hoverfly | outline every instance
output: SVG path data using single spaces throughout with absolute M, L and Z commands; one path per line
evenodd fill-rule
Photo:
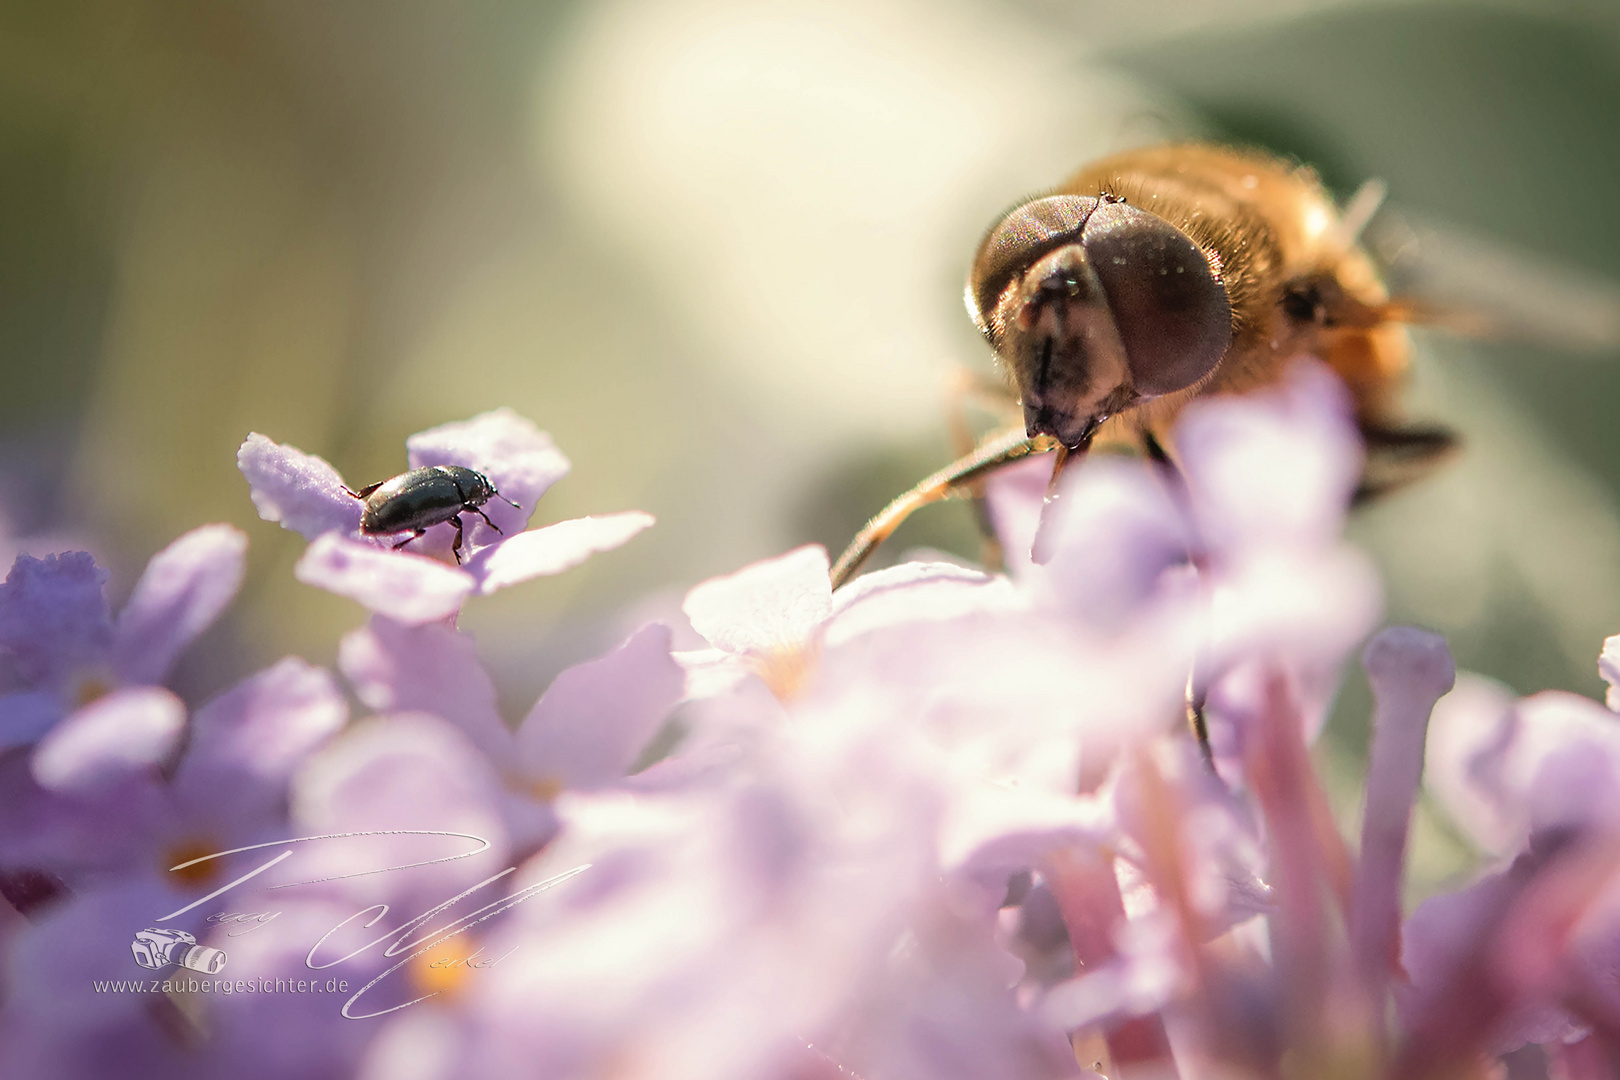
M 1246 392 L 1273 383 L 1295 356 L 1314 355 L 1332 367 L 1349 387 L 1367 455 L 1358 497 L 1369 498 L 1420 476 L 1454 449 L 1456 438 L 1443 428 L 1409 424 L 1401 414 L 1397 395 L 1411 355 L 1404 322 L 1433 317 L 1413 303 L 1391 299 L 1358 237 L 1382 196 L 1376 185 L 1364 188 L 1341 213 L 1313 171 L 1264 153 L 1182 143 L 1129 151 L 1092 163 L 1053 192 L 1018 205 L 989 230 L 974 255 L 965 298 L 969 313 L 993 350 L 1022 411 L 1022 428 L 992 437 L 891 503 L 858 534 L 832 569 L 833 587 L 841 586 L 910 513 L 929 502 L 973 491 L 985 475 L 1034 453 L 1056 452 L 1049 494 L 1067 463 L 1100 440 L 1133 445 L 1179 481 L 1170 429 L 1185 404 L 1202 394 Z M 1207 761 L 1213 762 L 1203 716 L 1204 680 L 1195 665 L 1188 684 L 1187 715 Z
M 1358 498 L 1365 499 L 1417 478 L 1451 452 L 1457 439 L 1442 427 L 1412 425 L 1401 415 L 1398 393 L 1411 353 L 1403 323 L 1432 317 L 1416 304 L 1390 298 L 1358 237 L 1382 195 L 1370 184 L 1341 213 L 1313 170 L 1264 153 L 1195 143 L 1141 148 L 1087 165 L 1053 192 L 1018 205 L 988 231 L 974 256 L 965 297 L 968 312 L 987 340 L 1022 409 L 1024 428 L 993 437 L 895 500 L 859 533 L 833 568 L 833 587 L 844 584 L 911 512 L 928 503 L 967 492 L 988 473 L 1034 453 L 1056 452 L 1053 486 L 1062 468 L 1098 440 L 1132 445 L 1172 471 L 1175 451 L 1168 434 L 1183 406 L 1201 394 L 1246 392 L 1274 382 L 1294 356 L 1312 355 L 1328 363 L 1348 385 L 1368 458 Z

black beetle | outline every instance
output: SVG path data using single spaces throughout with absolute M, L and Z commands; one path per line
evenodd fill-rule
M 364 508 L 360 525 L 361 532 L 370 535 L 382 535 L 409 531 L 413 534 L 393 546 L 396 550 L 422 535 L 429 527 L 446 522 L 455 525 L 456 535 L 452 550 L 459 565 L 463 531 L 460 514 L 467 511 L 475 512 L 498 533 L 502 532 L 480 508 L 494 496 L 520 509 L 518 505 L 500 494 L 485 475 L 463 466 L 437 465 L 414 469 L 389 479 L 348 493 L 362 501 Z

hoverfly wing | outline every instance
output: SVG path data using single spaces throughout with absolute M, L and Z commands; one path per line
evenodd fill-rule
M 1430 325 L 1480 339 L 1515 341 L 1577 354 L 1620 356 L 1620 284 L 1532 251 L 1455 226 L 1432 221 L 1386 206 L 1367 224 L 1360 240 L 1382 269 L 1393 298 L 1386 309 L 1387 317 L 1417 324 Z

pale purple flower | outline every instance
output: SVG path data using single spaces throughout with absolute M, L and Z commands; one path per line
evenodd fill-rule
M 114 628 L 89 562 L 27 564 L 0 593 L 0 634 L 32 688 L 12 710 L 71 700 L 101 667 L 128 684 L 60 722 L 32 755 L 0 759 L 0 863 L 61 884 L 56 902 L 2 933 L 13 990 L 0 1012 L 0 1073 L 30 1078 L 124 1074 L 383 1080 L 849 1080 L 1037 1080 L 1091 1074 L 1432 1080 L 1477 1074 L 1491 1055 L 1596 1076 L 1620 1024 L 1620 718 L 1571 694 L 1525 699 L 1467 678 L 1450 694 L 1452 658 L 1438 637 L 1406 628 L 1379 633 L 1361 654 L 1377 700 L 1359 849 L 1341 837 L 1307 749 L 1343 660 L 1377 619 L 1377 582 L 1338 535 L 1360 463 L 1345 395 L 1325 369 L 1303 366 L 1272 392 L 1195 403 L 1173 437 L 1184 483 L 1144 463 L 1099 457 L 1076 466 L 1048 504 L 1041 461 L 990 485 L 1010 573 L 909 562 L 831 590 L 826 551 L 803 547 L 691 588 L 683 613 L 708 647 L 674 654 L 668 627 L 645 625 L 612 652 L 562 672 L 515 728 L 506 724 L 472 638 L 449 621 L 466 597 L 569 566 L 645 527 L 645 515 L 615 515 L 520 532 L 535 501 L 568 467 L 549 439 L 505 410 L 412 437 L 409 463 L 474 467 L 526 508 L 486 507 L 506 536 L 470 519 L 465 565 L 450 564 L 444 527 L 396 553 L 397 538 L 359 535 L 360 505 L 326 463 L 253 435 L 238 455 L 260 513 L 310 538 L 299 577 L 365 602 L 373 617 L 341 640 L 338 665 L 371 717 L 340 732 L 348 710 L 327 673 L 287 659 L 208 704 L 192 719 L 157 683 L 181 644 L 212 618 L 208 573 L 156 574 Z M 205 863 L 201 881 L 169 873 L 184 856 L 298 835 L 321 837 L 284 868 L 234 887 L 231 907 L 274 906 L 276 925 L 229 941 L 233 974 L 307 978 L 318 939 L 360 996 L 190 999 L 187 1016 L 91 991 L 91 979 L 129 974 L 128 936 L 159 914 L 253 866 L 254 854 Z M 1500 865 L 1401 920 L 1408 832 L 1427 750 L 1429 786 Z M 1208 680 L 1223 753 L 1215 776 L 1184 729 L 1185 685 L 1196 658 Z M 445 858 L 452 838 L 483 845 L 468 858 Z M 198 910 L 178 922 L 220 944 Z M 499 961 L 478 969 L 439 963 L 476 955 Z M 5 877 L 8 898 L 34 879 Z M 1612 642 L 1603 671 L 1620 681 Z
M 1005 584 L 956 567 L 901 567 L 832 596 L 824 551 L 807 548 L 693 589 L 686 610 L 717 649 L 684 680 L 705 708 L 729 709 L 736 726 L 710 724 L 653 770 L 655 783 L 621 777 L 683 688 L 662 627 L 642 631 L 617 653 L 563 673 L 508 743 L 467 637 L 439 626 L 406 628 L 379 618 L 346 639 L 341 662 L 364 701 L 378 709 L 426 709 L 455 725 L 485 764 L 469 765 L 465 751 L 418 752 L 419 730 L 385 716 L 367 753 L 438 759 L 451 784 L 470 770 L 492 777 L 480 785 L 512 821 L 510 794 L 555 796 L 560 832 L 522 873 L 526 882 L 590 863 L 577 881 L 522 905 L 478 940 L 511 960 L 388 1022 L 363 1076 L 590 1076 L 612 1067 L 627 1076 L 788 1077 L 823 1066 L 891 1076 L 1058 1076 L 1078 1073 L 1060 1032 L 1021 1006 L 1012 991 L 1021 967 L 999 943 L 997 910 L 1014 871 L 1069 843 L 1097 844 L 1112 833 L 1106 801 L 1073 796 L 1075 773 L 1035 759 L 1113 714 L 1086 707 L 1081 691 L 1103 671 L 1070 636 L 1016 631 L 1017 598 Z M 1081 704 L 1022 726 L 1008 721 L 1067 692 Z M 344 822 L 373 819 L 350 795 Z M 656 1055 L 625 1058 L 626 1045 L 657 1046 Z M 312 763 L 311 776 L 346 746 L 342 741 Z M 1034 788 L 1009 782 L 1029 772 L 1045 778 Z M 1166 664 L 1172 695 L 1181 673 Z M 729 679 L 703 676 L 729 664 Z
M 836 594 L 834 614 L 820 638 L 827 677 L 805 694 L 805 706 L 823 723 L 871 724 L 866 714 L 893 717 L 962 777 L 1066 797 L 1095 787 L 1109 771 L 1120 748 L 1179 727 L 1183 688 L 1193 653 L 1194 627 L 1188 616 L 1191 594 L 1173 565 L 1186 557 L 1180 522 L 1167 505 L 1155 505 L 1156 479 L 1100 460 L 1081 470 L 1064 496 L 1056 553 L 1046 566 L 1025 565 L 1016 584 L 943 564 L 905 564 L 861 578 Z M 1155 537 L 1159 527 L 1174 538 L 1159 548 L 1170 552 L 1150 575 L 1132 573 L 1145 552 L 1129 540 Z M 1110 597 L 1088 589 L 1081 582 L 1120 584 Z M 857 696 L 877 697 L 853 707 Z
M 342 974 L 356 993 L 307 1002 L 285 1001 L 268 1011 L 252 998 L 216 999 L 210 1017 L 237 1052 L 257 1045 L 287 1076 L 322 1075 L 337 1062 L 342 1076 L 353 1075 L 355 1059 L 379 1033 L 403 1026 L 419 1046 L 396 1075 L 427 1075 L 436 1069 L 421 1042 L 490 981 L 544 962 L 540 942 L 525 941 L 510 959 L 512 915 L 478 916 L 522 887 L 502 870 L 517 865 L 534 846 L 514 805 L 534 798 L 513 784 L 538 784 L 562 775 L 581 785 L 602 783 L 628 765 L 625 752 L 614 752 L 611 729 L 601 746 L 573 753 L 593 729 L 631 726 L 607 701 L 619 700 L 632 712 L 665 711 L 680 687 L 679 672 L 668 658 L 667 631 L 650 627 L 613 655 L 566 671 L 535 709 L 536 721 L 496 759 L 470 740 L 463 725 L 428 713 L 394 711 L 361 722 L 306 761 L 294 786 L 292 828 L 298 835 L 384 834 L 313 844 L 299 854 L 298 877 L 317 881 L 288 890 L 274 900 L 285 921 L 234 946 L 232 965 L 259 977 L 309 977 L 305 953 L 318 937 L 360 911 L 376 915 L 372 924 L 335 937 L 334 956 L 380 938 L 323 974 Z M 437 954 L 464 956 L 484 947 L 487 957 L 502 957 L 499 968 L 463 972 L 465 986 L 437 975 L 412 950 L 456 930 Z M 487 841 L 487 849 L 465 858 L 422 866 L 424 838 L 407 830 L 454 833 Z M 371 649 L 401 660 L 400 641 L 368 642 L 368 656 L 350 661 L 377 673 L 386 661 Z M 485 1075 L 469 1047 L 441 1067 L 451 1076 Z M 425 635 L 418 658 L 443 641 L 441 626 L 394 630 Z M 656 676 L 626 690 L 626 678 L 649 665 Z M 288 1024 L 302 1033 L 297 1046 L 280 1045 Z M 393 958 L 382 952 L 388 941 L 413 942 Z M 538 1061 L 521 1065 L 521 1075 L 545 1075 Z M 407 868 L 356 876 L 357 868 L 385 866 Z M 438 915 L 412 929 L 413 917 L 438 909 Z M 384 671 L 369 687 L 374 694 L 390 678 Z M 422 691 L 420 684 L 392 687 L 399 694 Z M 528 1025 L 537 1031 L 544 1018 L 535 1014 Z M 559 990 L 576 994 L 580 987 L 565 982 Z
M 475 857 L 413 871 L 343 878 L 314 890 L 322 896 L 354 901 L 351 911 L 380 900 L 415 899 L 442 892 L 438 902 L 505 865 L 514 845 L 504 804 L 506 796 L 498 769 L 455 726 L 429 714 L 401 711 L 362 720 L 307 761 L 292 785 L 292 819 L 300 835 L 322 835 L 365 831 L 434 830 L 469 834 L 489 842 L 490 850 Z M 363 843 L 314 845 L 299 855 L 298 876 L 310 879 L 348 875 L 363 867 L 413 864 L 423 859 L 421 838 L 401 835 L 367 838 Z
M 1377 578 L 1368 560 L 1338 538 L 1362 458 L 1346 394 L 1336 376 L 1318 364 L 1301 362 L 1277 388 L 1247 395 L 1199 400 L 1188 406 L 1173 433 L 1179 475 L 1167 476 L 1147 462 L 1098 459 L 1066 472 L 1055 500 L 1040 508 L 1044 482 L 1038 462 L 990 480 L 990 503 L 1014 574 L 1037 605 L 1054 606 L 1081 624 L 1110 635 L 1135 634 L 1181 649 L 1180 640 L 1195 642 L 1209 699 L 1208 719 L 1224 771 L 1235 769 L 1244 717 L 1256 713 L 1263 670 L 1281 663 L 1294 683 L 1310 735 L 1320 729 L 1343 656 L 1374 627 L 1381 605 Z M 1026 558 L 1032 543 L 1043 549 L 1041 566 Z
M 180 653 L 213 623 L 238 590 L 244 570 L 246 536 L 228 525 L 210 525 L 191 531 L 152 557 L 115 623 L 103 594 L 106 576 L 87 553 L 71 552 L 38 559 L 20 555 L 0 590 L 0 647 L 9 652 L 31 689 L 0 698 L 0 747 L 23 746 L 42 740 L 35 757 L 35 777 L 49 787 L 82 791 L 164 759 L 180 734 L 185 712 L 179 700 L 160 687 Z
M 981 572 L 942 562 L 906 563 L 860 577 L 836 593 L 830 587 L 828 553 L 818 546 L 806 546 L 703 583 L 689 590 L 682 607 L 693 628 L 721 653 L 759 665 L 845 641 L 884 626 L 942 620 L 970 612 L 1023 608 L 1007 585 Z
M 549 803 L 562 790 L 591 790 L 620 783 L 684 694 L 685 678 L 670 653 L 670 630 L 658 623 L 642 627 L 614 652 L 562 671 L 513 732 L 497 713 L 495 688 L 477 660 L 472 636 L 442 625 L 407 626 L 375 615 L 367 625 L 344 636 L 338 662 L 363 702 L 380 713 L 418 712 L 431 714 L 453 725 L 485 758 L 506 795 L 504 804 L 515 847 L 528 852 L 548 840 L 556 827 Z
M 285 817 L 285 785 L 306 756 L 345 723 L 347 706 L 328 672 L 289 657 L 247 679 L 201 707 L 189 723 L 186 747 L 167 775 L 131 764 L 147 756 L 150 730 L 123 731 L 103 717 L 93 720 L 100 738 L 42 743 L 31 772 L 76 781 L 50 786 L 16 769 L 0 787 L 0 810 L 6 865 L 45 868 L 62 875 L 71 885 L 88 875 L 131 868 L 164 876 L 183 851 L 217 842 L 221 852 L 233 841 L 272 829 Z
M 1620 717 L 1594 701 L 1566 692 L 1550 691 L 1519 699 L 1499 684 L 1473 676 L 1461 680 L 1456 691 L 1439 705 L 1430 739 L 1427 784 L 1476 848 L 1496 857 L 1511 857 L 1523 850 L 1536 830 L 1569 825 L 1620 825 Z
M 1606 699 L 1606 703 L 1611 711 L 1620 711 L 1620 634 L 1605 640 L 1598 662 L 1599 673 L 1604 680 L 1609 683 Z
M 635 511 L 587 517 L 523 532 L 540 496 L 569 470 L 569 463 L 546 434 L 508 409 L 498 409 L 459 423 L 450 423 L 408 438 L 408 469 L 453 463 L 486 475 L 500 492 L 521 509 L 494 498 L 481 508 L 500 531 L 473 515 L 466 530 L 462 565 L 451 565 L 452 524 L 443 522 L 401 550 L 393 550 L 403 536 L 369 536 L 358 531 L 362 507 L 333 467 L 323 460 L 253 433 L 242 445 L 236 457 L 261 517 L 278 523 L 312 541 L 295 570 L 300 580 L 356 600 L 378 614 L 415 626 L 454 615 L 469 595 L 489 593 L 536 577 L 556 574 L 581 563 L 592 554 L 616 548 L 653 523 L 651 516 Z
M 1455 685 L 1455 665 L 1443 638 L 1409 628 L 1393 628 L 1377 636 L 1364 652 L 1363 661 L 1375 696 L 1374 731 L 1367 776 L 1359 859 L 1351 905 L 1350 945 L 1371 993 L 1378 996 L 1398 962 L 1401 900 L 1408 830 L 1422 775 L 1425 740 L 1434 704 Z
M 869 576 L 835 596 L 828 587 L 825 552 L 803 549 L 692 589 L 685 607 L 694 627 L 716 646 L 712 654 L 683 657 L 706 713 L 689 743 L 654 771 L 679 772 L 685 758 L 735 747 L 727 766 L 699 769 L 673 788 L 645 788 L 635 803 L 567 795 L 558 805 L 564 824 L 543 865 L 591 860 L 575 896 L 600 874 L 614 889 L 576 915 L 565 909 L 532 928 L 545 944 L 518 987 L 495 982 L 442 1034 L 453 1041 L 428 1055 L 443 1062 L 487 1061 L 491 1075 L 518 1061 L 541 1062 L 550 1076 L 590 1075 L 629 1037 L 675 1040 L 649 1069 L 687 1060 L 694 1075 L 794 1075 L 805 1042 L 856 1074 L 882 1076 L 1068 1075 L 1077 1072 L 1060 1033 L 1020 1006 L 1012 990 L 1020 967 L 999 943 L 997 911 L 1012 874 L 1069 843 L 1094 847 L 1114 834 L 1106 802 L 1074 796 L 1082 733 L 1100 735 L 1121 695 L 1107 684 L 1106 664 L 1058 622 L 1019 627 L 1021 600 L 1002 583 L 956 567 L 908 566 Z M 612 947 L 631 967 L 602 966 L 608 936 L 646 933 L 647 949 Z M 717 876 L 730 897 L 725 925 L 705 930 Z M 619 886 L 624 866 L 662 867 L 641 892 Z M 630 831 L 605 852 L 591 834 L 597 820 Z M 757 990 L 780 980 L 784 969 L 795 973 L 792 998 Z M 1174 702 L 1184 673 L 1171 661 L 1161 682 Z M 665 941 L 693 948 L 712 937 L 683 969 Z M 392 1044 L 412 1045 L 398 1032 L 377 1051 L 398 1068 Z M 722 815 L 712 826 L 680 821 L 693 813 Z M 776 944 L 757 959 L 752 934 Z M 506 999 L 527 993 L 521 1010 Z
M 1620 1037 L 1620 716 L 1574 693 L 1546 692 L 1518 700 L 1505 688 L 1477 677 L 1467 679 L 1439 705 L 1429 740 L 1427 784 L 1471 842 L 1498 862 L 1464 890 L 1430 899 L 1414 913 L 1406 929 L 1411 986 L 1402 1003 L 1415 1025 L 1456 1026 L 1461 987 L 1479 1003 L 1467 1019 L 1493 1053 L 1519 1052 L 1541 1059 L 1562 1059 L 1568 1045 Z M 1615 638 L 1606 642 L 1598 668 L 1612 684 Z
M 348 708 L 330 675 L 291 657 L 245 680 L 198 710 L 190 725 L 190 740 L 170 779 L 143 769 L 81 789 L 46 791 L 24 774 L 8 777 L 0 807 L 0 830 L 7 838 L 6 865 L 48 869 L 66 883 L 67 892 L 33 915 L 36 921 L 16 935 L 10 959 L 13 985 L 34 980 L 37 992 L 10 995 L 0 1015 L 0 1072 L 9 1077 L 90 1078 L 115 1074 L 188 1075 L 193 1068 L 208 1071 L 186 1048 L 203 1037 L 195 1024 L 164 995 L 98 993 L 96 981 L 125 980 L 148 974 L 130 961 L 133 934 L 225 883 L 255 863 L 251 855 L 209 861 L 175 873 L 173 867 L 209 854 L 288 836 L 287 785 L 307 755 L 343 726 Z M 222 944 L 204 919 L 212 909 L 194 909 L 168 924 L 212 944 Z M 106 757 L 92 746 L 59 748 L 68 774 L 80 768 L 69 751 L 83 753 L 99 765 Z M 229 1068 L 236 1075 L 251 1075 L 240 1059 Z
M 841 752 L 783 731 L 783 741 L 729 774 L 667 792 L 564 794 L 557 803 L 563 830 L 522 872 L 521 886 L 588 863 L 579 877 L 516 908 L 487 944 L 507 960 L 432 1005 L 437 1019 L 392 1018 L 362 1075 L 414 1077 L 505 1076 L 589 1077 L 610 1069 L 623 1077 L 794 1077 L 807 1061 L 829 1059 L 860 1076 L 1059 1076 L 1077 1073 L 1058 1033 L 1044 1029 L 1011 998 L 1018 965 L 994 944 L 994 909 L 956 912 L 951 889 L 941 890 L 933 840 L 941 807 L 938 788 L 901 747 L 866 744 Z
M 670 656 L 670 629 L 649 623 L 608 655 L 568 668 L 557 677 L 513 733 L 496 713 L 494 689 L 476 659 L 470 635 L 441 626 L 406 627 L 375 616 L 368 625 L 344 637 L 339 663 L 363 701 L 378 711 L 416 710 L 433 713 L 457 726 L 514 785 L 539 791 L 590 790 L 621 779 L 681 697 L 684 679 Z
M 1051 989 L 1043 1005 L 1049 1017 L 1068 1026 L 1100 1027 L 1114 1065 L 1228 1075 L 1275 1075 L 1288 1062 L 1312 1076 L 1342 1061 L 1345 1076 L 1436 1076 L 1403 1070 L 1409 1062 L 1445 1060 L 1486 1050 L 1475 1031 L 1444 1032 L 1421 1024 L 1390 1032 L 1384 1022 L 1389 984 L 1398 970 L 1400 889 L 1405 846 L 1430 710 L 1451 683 L 1451 659 L 1438 637 L 1397 628 L 1377 636 L 1364 655 L 1377 701 L 1360 862 L 1352 862 L 1334 828 L 1306 754 L 1299 709 L 1280 668 L 1273 673 L 1245 741 L 1244 771 L 1266 839 L 1267 923 L 1267 950 L 1225 915 L 1220 893 L 1242 897 L 1241 879 L 1221 888 L 1221 877 L 1249 862 L 1238 845 L 1236 862 L 1213 860 L 1206 832 L 1224 818 L 1239 837 L 1247 833 L 1240 804 L 1223 805 L 1188 754 L 1139 756 L 1120 775 L 1121 787 L 1135 790 L 1121 810 L 1132 873 L 1072 855 L 1045 865 L 1045 880 L 1062 912 L 1080 968 L 1076 979 Z M 1214 935 L 1226 939 L 1219 951 L 1203 945 Z M 1336 921 L 1348 926 L 1348 939 L 1333 933 Z

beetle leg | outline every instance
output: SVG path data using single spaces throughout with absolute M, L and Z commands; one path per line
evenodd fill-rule
M 420 537 L 425 533 L 426 529 L 417 529 L 409 536 L 393 545 L 393 550 L 399 550 L 412 541 Z
M 476 506 L 466 506 L 463 510 L 470 510 L 480 516 L 484 521 L 487 524 L 498 533 L 504 536 L 504 532 L 491 520 L 487 516 L 481 508 Z
M 380 488 L 385 481 L 380 481 L 364 487 L 357 491 L 344 487 L 345 492 L 358 499 L 364 499 Z
M 455 526 L 456 534 L 453 544 L 452 551 L 458 566 L 461 564 L 462 560 L 459 552 L 463 542 L 463 526 L 459 513 L 449 521 Z

